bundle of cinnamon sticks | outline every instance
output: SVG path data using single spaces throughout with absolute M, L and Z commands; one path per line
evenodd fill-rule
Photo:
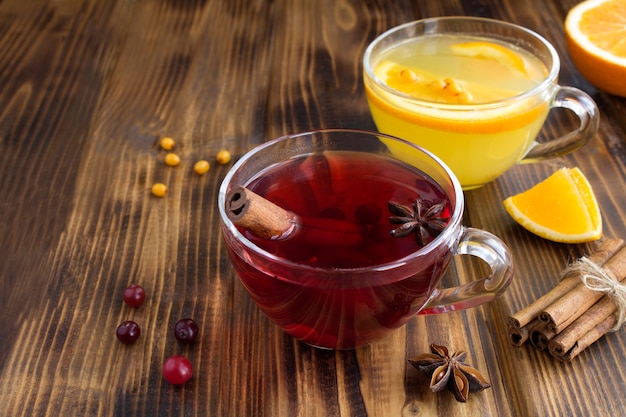
M 529 341 L 532 346 L 540 350 L 548 349 L 549 353 L 557 359 L 564 362 L 570 361 L 585 349 L 614 328 L 618 320 L 618 307 L 614 299 L 604 292 L 589 288 L 583 282 L 584 268 L 568 268 L 564 270 L 562 279 L 554 288 L 531 304 L 508 318 L 508 324 L 510 340 L 515 346 L 520 346 Z M 626 248 L 622 239 L 605 239 L 590 256 L 581 258 L 578 262 L 585 261 L 585 265 L 590 265 L 596 270 L 601 269 L 603 275 L 607 276 L 626 285 Z

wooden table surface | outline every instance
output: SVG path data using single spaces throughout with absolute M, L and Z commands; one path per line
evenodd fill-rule
M 526 189 L 562 166 L 579 166 L 593 185 L 601 207 L 606 237 L 626 237 L 626 117 L 626 100 L 594 89 L 575 69 L 565 47 L 563 20 L 576 0 L 517 1 L 407 0 L 143 0 L 1 0 L 0 11 L 0 416 L 582 416 L 617 415 L 626 405 L 626 335 L 623 330 L 605 336 L 568 364 L 529 346 L 514 347 L 507 336 L 507 317 L 553 288 L 562 269 L 593 246 L 550 243 L 523 230 L 509 218 L 500 202 L 508 196 Z M 415 19 L 443 15 L 474 15 L 511 21 L 539 32 L 555 45 L 562 59 L 561 84 L 583 88 L 598 102 L 602 118 L 599 133 L 586 147 L 566 157 L 531 165 L 516 166 L 495 182 L 468 193 L 465 224 L 491 231 L 509 244 L 516 261 L 516 278 L 503 298 L 473 310 L 415 318 L 389 338 L 363 349 L 333 352 L 307 347 L 281 332 L 257 309 L 235 276 L 220 236 L 216 197 L 219 184 L 230 167 L 214 163 L 216 152 L 227 148 L 235 160 L 256 145 L 280 135 L 320 127 L 374 128 L 364 97 L 361 61 L 367 43 L 389 27 Z M 459 404 L 449 392 L 431 393 L 426 377 L 406 361 L 427 350 L 431 342 L 469 351 L 468 361 L 484 373 L 493 386 Z M 195 366 L 194 378 L 183 386 L 170 386 L 160 374 L 164 359 L 172 354 L 186 354 Z M 175 321 L 192 316 L 200 325 L 200 340 L 190 347 L 179 344 L 171 333 Z M 141 325 L 142 335 L 134 345 L 123 345 L 114 337 L 117 324 L 130 318 Z M 165 135 L 175 138 L 182 162 L 177 168 L 165 167 L 157 141 Z M 131 282 L 143 285 L 149 294 L 143 306 L 135 310 L 123 305 L 121 293 Z M 457 260 L 444 279 L 449 283 L 466 282 L 481 269 L 471 262 Z M 541 138 L 577 126 L 567 111 L 552 112 Z M 192 173 L 192 164 L 201 158 L 212 162 L 209 174 L 199 177 Z M 168 183 L 169 195 L 159 200 L 148 191 L 154 182 Z

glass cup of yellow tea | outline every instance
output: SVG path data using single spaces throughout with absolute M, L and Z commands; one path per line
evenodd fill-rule
M 367 99 L 375 124 L 380 132 L 406 139 L 423 147 L 437 155 L 450 167 L 466 190 L 477 188 L 494 180 L 515 164 L 533 162 L 566 154 L 584 145 L 597 132 L 599 121 L 598 109 L 594 101 L 580 89 L 558 85 L 560 62 L 555 48 L 541 36 L 525 28 L 505 22 L 490 19 L 467 17 L 441 17 L 410 22 L 391 29 L 377 37 L 368 47 L 364 55 L 364 81 Z M 564 108 L 573 112 L 580 121 L 578 128 L 555 138 L 537 141 L 539 133 L 551 108 Z

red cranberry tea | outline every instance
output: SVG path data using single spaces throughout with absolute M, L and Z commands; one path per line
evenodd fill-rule
M 402 325 L 422 307 L 451 258 L 450 248 L 444 246 L 426 253 L 408 267 L 390 270 L 388 274 L 372 273 L 372 269 L 385 269 L 384 265 L 398 260 L 421 249 L 437 236 L 446 225 L 452 209 L 448 196 L 432 179 L 411 166 L 377 155 L 346 151 L 332 151 L 291 159 L 261 172 L 246 187 L 278 205 L 297 214 L 311 223 L 333 225 L 321 229 L 313 236 L 305 234 L 287 239 L 260 239 L 242 229 L 247 238 L 271 254 L 289 261 L 289 265 L 270 263 L 247 252 L 245 261 L 235 253 L 231 253 L 240 278 L 262 310 L 291 335 L 313 345 L 339 348 L 363 345 Z

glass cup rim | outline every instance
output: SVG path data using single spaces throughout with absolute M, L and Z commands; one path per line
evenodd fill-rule
M 453 239 L 460 233 L 462 216 L 464 211 L 464 195 L 461 184 L 450 168 L 439 157 L 422 147 L 397 137 L 377 132 L 362 129 L 340 128 L 326 128 L 309 130 L 293 134 L 286 134 L 258 145 L 244 154 L 230 169 L 222 181 L 218 193 L 218 208 L 223 227 L 226 227 L 238 242 L 257 255 L 288 267 L 318 275 L 332 275 L 368 273 L 390 270 L 406 265 L 415 259 L 426 255 Z M 259 247 L 241 233 L 228 217 L 225 210 L 226 196 L 230 189 L 233 178 L 240 168 L 259 153 L 277 144 L 286 140 L 317 134 L 327 134 L 331 133 L 350 133 L 381 137 L 409 146 L 424 154 L 436 163 L 445 173 L 446 178 L 450 181 L 454 195 L 448 197 L 454 199 L 454 208 L 448 226 L 432 241 L 425 246 L 410 254 L 390 262 L 365 267 L 347 268 L 321 268 L 297 263 L 283 257 L 277 256 Z
M 378 35 L 367 47 L 363 56 L 363 66 L 364 74 L 379 88 L 389 94 L 422 106 L 453 111 L 483 110 L 507 106 L 512 103 L 524 100 L 542 93 L 557 82 L 560 69 L 560 58 L 554 46 L 542 36 L 536 32 L 520 25 L 501 20 L 489 18 L 465 16 L 443 16 L 416 20 L 392 27 Z M 462 104 L 452 104 L 442 103 L 420 99 L 401 92 L 390 87 L 376 76 L 370 64 L 374 48 L 385 39 L 394 34 L 413 26 L 426 25 L 438 22 L 454 22 L 452 21 L 469 22 L 479 22 L 490 25 L 504 27 L 523 33 L 540 42 L 547 50 L 553 62 L 547 75 L 541 82 L 531 89 L 517 95 L 494 101 L 482 103 Z M 477 35 L 481 32 L 473 32 Z M 469 30 L 468 35 L 473 33 Z

